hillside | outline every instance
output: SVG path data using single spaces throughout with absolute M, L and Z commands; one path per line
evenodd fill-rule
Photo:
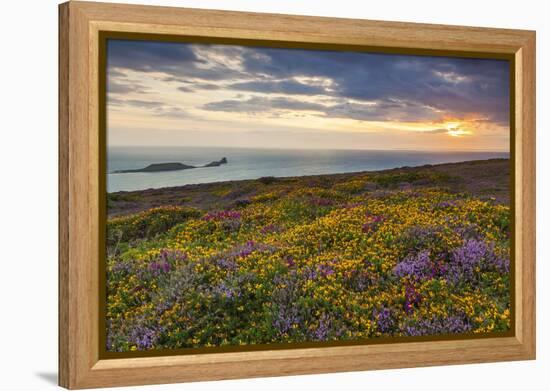
M 232 182 L 110 194 L 110 212 L 122 216 L 109 218 L 107 226 L 107 349 L 113 351 L 213 347 L 218 346 L 348 340 L 503 332 L 509 330 L 511 317 L 510 288 L 510 209 L 508 205 L 509 161 L 494 160 L 361 173 Z

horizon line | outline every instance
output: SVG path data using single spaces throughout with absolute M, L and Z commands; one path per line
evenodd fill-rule
M 463 149 L 452 150 L 414 149 L 401 148 L 387 149 L 363 148 L 309 148 L 305 147 L 301 148 L 283 147 L 261 147 L 239 146 L 222 146 L 200 145 L 128 145 L 117 144 L 113 145 L 106 145 L 107 149 L 112 148 L 215 148 L 238 149 L 251 149 L 274 150 L 291 150 L 332 151 L 384 151 L 423 152 L 431 152 L 452 153 L 463 152 L 510 153 L 510 150 L 498 150 L 476 149 L 471 149 L 467 150 Z

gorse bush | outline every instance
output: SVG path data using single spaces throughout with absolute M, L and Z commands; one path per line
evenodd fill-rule
M 372 178 L 372 181 L 384 187 L 395 187 L 402 183 L 411 183 L 420 182 L 423 184 L 442 184 L 456 180 L 457 179 L 446 173 L 430 172 L 419 172 L 416 171 L 412 172 L 403 172 L 383 174 L 377 175 Z
M 384 337 L 479 333 L 508 330 L 510 326 L 510 295 L 509 208 L 489 200 L 481 200 L 466 194 L 456 194 L 436 188 L 417 190 L 363 190 L 363 183 L 372 183 L 377 178 L 371 177 L 330 184 L 325 188 L 306 186 L 299 188 L 281 183 L 267 187 L 258 183 L 257 194 L 237 208 L 214 210 L 204 213 L 188 208 L 157 208 L 131 216 L 111 219 L 106 226 L 110 245 L 122 241 L 121 250 L 110 255 L 107 261 L 107 350 L 121 351 L 314 341 L 331 341 Z M 384 186 L 427 178 L 410 174 L 393 174 L 375 182 Z M 448 180 L 431 173 L 426 175 L 434 181 Z
M 276 182 L 278 180 L 274 177 L 272 176 L 268 176 L 264 177 L 261 177 L 257 180 L 261 183 L 265 185 L 268 185 Z
M 190 218 L 200 216 L 201 212 L 192 208 L 171 206 L 153 208 L 148 210 L 134 215 L 119 217 L 108 220 L 107 225 L 107 245 L 112 246 L 119 242 L 126 242 L 138 239 L 150 238 L 160 233 L 164 232 L 175 225 L 185 221 Z
M 135 194 L 117 193 L 108 193 L 106 199 L 107 203 L 107 207 L 111 207 L 117 202 L 137 202 L 141 200 L 140 196 Z

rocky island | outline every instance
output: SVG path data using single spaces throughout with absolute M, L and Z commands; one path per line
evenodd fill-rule
M 203 166 L 201 167 L 215 167 L 219 166 L 223 164 L 227 164 L 227 160 L 224 156 L 222 159 L 218 161 L 214 161 Z
M 137 173 L 144 172 L 149 173 L 156 172 L 173 171 L 191 169 L 200 168 L 217 167 L 224 164 L 227 164 L 227 159 L 228 158 L 224 157 L 218 161 L 214 161 L 202 166 L 196 166 L 188 165 L 178 162 L 159 163 L 151 164 L 143 168 L 139 169 L 135 169 L 119 170 L 113 171 L 113 173 Z

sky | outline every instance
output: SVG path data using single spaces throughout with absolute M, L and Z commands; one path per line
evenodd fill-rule
M 230 45 L 217 45 L 121 40 L 107 40 L 107 138 L 109 146 L 200 146 L 265 148 L 478 151 L 509 151 L 509 62 L 502 60 L 402 55 L 361 52 L 266 48 Z

